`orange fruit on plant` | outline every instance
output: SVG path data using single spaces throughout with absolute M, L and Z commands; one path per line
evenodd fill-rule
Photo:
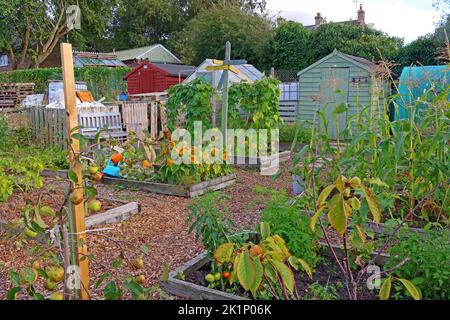
M 222 276 L 223 276 L 224 279 L 229 279 L 231 275 L 229 272 L 223 272 Z
M 80 193 L 73 192 L 70 196 L 69 199 L 73 205 L 80 205 L 83 201 L 83 195 Z
M 145 281 L 146 280 L 144 275 L 140 275 L 136 277 L 136 282 L 139 284 L 143 284 Z
M 142 269 L 144 266 L 144 262 L 142 258 L 138 258 L 134 260 L 133 264 L 136 269 Z
M 123 162 L 124 159 L 122 154 L 118 153 L 114 155 L 111 158 L 111 159 L 115 166 L 116 165 L 120 162 Z
M 154 167 L 153 166 L 148 160 L 144 160 L 142 163 L 143 167 L 148 168 Z
M 34 270 L 41 269 L 41 265 L 39 261 L 40 260 L 35 260 L 32 265 L 32 267 Z
M 262 247 L 258 245 L 254 245 L 250 250 L 250 255 L 255 256 L 259 256 L 263 255 L 264 252 L 263 251 Z
M 102 173 L 98 172 L 96 173 L 95 174 L 91 176 L 93 181 L 94 181 L 98 182 L 102 180 L 103 176 Z

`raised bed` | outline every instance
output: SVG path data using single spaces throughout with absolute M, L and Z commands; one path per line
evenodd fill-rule
M 92 227 L 104 224 L 113 224 L 121 222 L 126 220 L 141 211 L 141 207 L 139 203 L 135 202 L 130 202 L 118 207 L 105 211 L 105 212 L 93 215 L 86 218 L 85 221 L 86 228 L 92 228 Z M 24 231 L 21 228 L 11 227 L 9 223 L 4 221 L 0 221 L 0 234 L 4 232 L 11 235 L 16 235 Z M 49 234 L 40 234 L 35 240 L 45 243 L 49 238 Z
M 251 157 L 247 156 L 245 157 L 237 156 L 233 157 L 233 164 L 239 167 L 249 168 L 256 169 L 260 170 L 262 174 L 267 175 L 273 175 L 277 173 L 281 163 L 289 161 L 291 155 L 291 151 L 285 151 L 269 156 L 265 156 Z
M 161 183 L 145 182 L 132 180 L 104 177 L 101 181 L 105 184 L 121 185 L 126 187 L 133 188 L 143 191 L 155 193 L 190 198 L 199 196 L 209 191 L 215 191 L 223 189 L 236 183 L 236 174 L 231 174 L 229 175 L 206 181 L 190 186 L 176 185 L 165 184 Z M 42 176 L 67 178 L 67 170 L 53 171 L 47 169 L 42 172 Z
M 200 269 L 205 266 L 210 262 L 206 254 L 207 253 L 202 253 L 176 270 L 171 272 L 167 281 L 162 281 L 160 284 L 161 288 L 169 294 L 184 298 L 196 300 L 250 300 L 244 297 L 209 288 L 190 282 L 179 279 L 178 275 L 181 274 L 187 275 Z M 389 258 L 389 255 L 384 253 L 379 255 L 379 256 L 375 262 L 379 265 L 384 265 Z M 344 256 L 344 250 L 340 246 L 332 245 L 338 257 L 341 258 Z M 328 248 L 326 244 L 322 244 L 323 248 L 322 251 L 322 255 L 328 257 L 333 257 L 331 252 Z M 375 251 L 372 255 L 373 256 L 377 255 Z

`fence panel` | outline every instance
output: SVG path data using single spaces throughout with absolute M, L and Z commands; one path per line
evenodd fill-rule
M 279 113 L 282 119 L 286 122 L 290 123 L 295 122 L 297 121 L 298 111 L 298 103 L 295 101 L 280 101 L 279 104 Z
M 32 138 L 35 143 L 42 146 L 50 146 L 57 147 L 66 146 L 66 128 L 65 124 L 66 118 L 66 114 L 64 109 L 55 109 L 33 108 L 28 111 L 29 113 L 30 123 L 32 131 Z

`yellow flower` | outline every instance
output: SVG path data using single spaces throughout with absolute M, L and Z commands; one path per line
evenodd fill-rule
M 170 157 L 168 160 L 167 158 L 167 165 L 169 168 L 173 166 L 173 161 Z
M 172 150 L 175 146 L 175 142 L 171 141 L 170 141 L 169 145 L 171 149 L 172 147 Z

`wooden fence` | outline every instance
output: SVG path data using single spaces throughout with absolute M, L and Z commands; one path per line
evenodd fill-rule
M 148 107 L 148 103 L 144 102 L 124 102 L 122 105 L 122 115 L 123 125 L 128 133 L 132 130 L 137 134 L 140 139 L 144 138 L 145 131 L 147 131 L 149 126 Z
M 57 147 L 66 145 L 66 113 L 65 109 L 55 109 L 33 108 L 28 110 L 32 132 L 32 140 L 39 145 Z

